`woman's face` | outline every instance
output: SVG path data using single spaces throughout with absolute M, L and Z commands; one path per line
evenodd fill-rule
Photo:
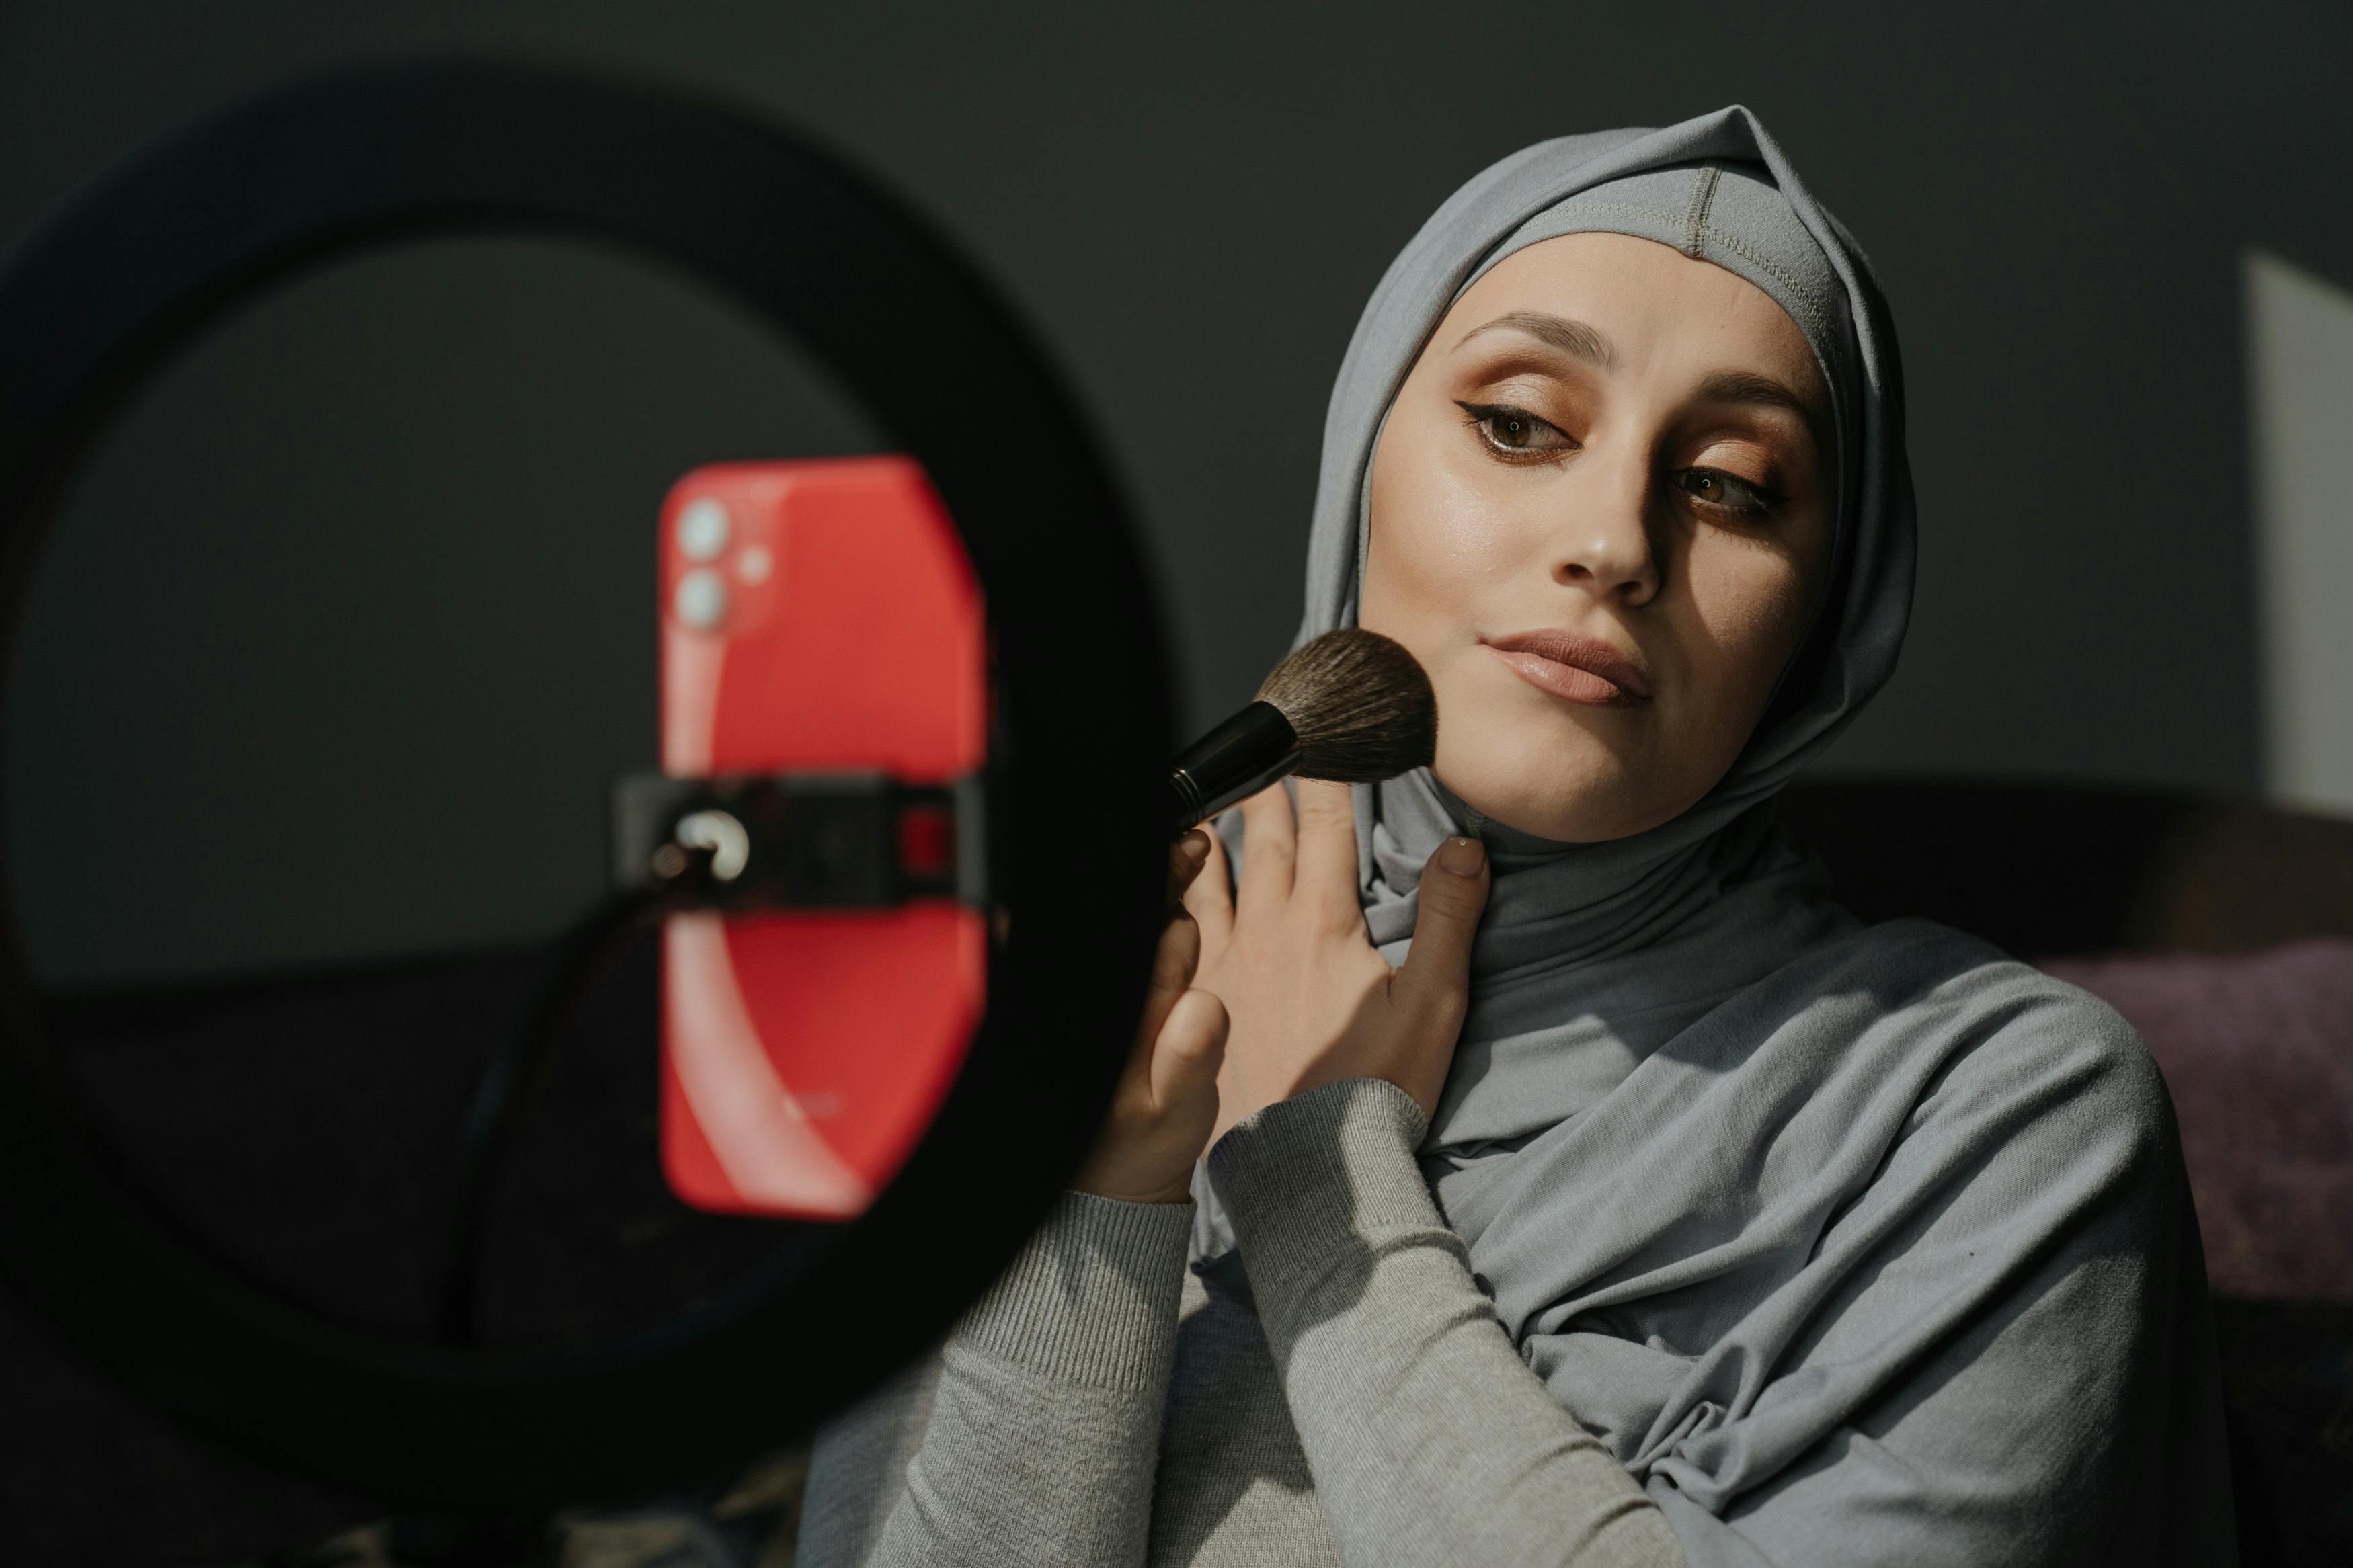
M 1704 795 L 1739 754 L 1805 635 L 1827 576 L 1832 527 L 1824 455 L 1829 404 L 1813 354 L 1795 323 L 1763 291 L 1731 272 L 1643 238 L 1594 232 L 1556 237 L 1520 250 L 1482 277 L 1445 316 L 1396 399 L 1375 451 L 1360 625 L 1402 642 L 1430 672 L 1440 712 L 1435 774 L 1470 806 L 1501 822 L 1547 839 L 1588 843 L 1630 836 L 1676 816 Z

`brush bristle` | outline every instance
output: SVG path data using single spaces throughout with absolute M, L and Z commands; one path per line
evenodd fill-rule
M 1385 637 L 1357 628 L 1342 628 L 1311 639 L 1286 658 L 1267 679 L 1256 695 L 1282 711 L 1298 735 L 1302 761 L 1296 771 L 1303 777 L 1348 783 L 1381 781 L 1432 763 L 1438 719 L 1434 696 L 1426 674 L 1406 647 Z

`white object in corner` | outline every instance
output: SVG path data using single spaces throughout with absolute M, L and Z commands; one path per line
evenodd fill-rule
M 2251 248 L 2243 258 L 2249 360 L 2259 635 L 2264 707 L 2264 773 L 2267 795 L 2284 804 L 2353 814 L 2353 294 L 2267 252 Z

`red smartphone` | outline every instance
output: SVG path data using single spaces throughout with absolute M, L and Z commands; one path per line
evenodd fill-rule
M 669 493 L 660 516 L 660 765 L 679 779 L 800 773 L 887 773 L 906 783 L 944 784 L 977 773 L 985 759 L 989 718 L 986 629 L 978 584 L 956 531 L 919 465 L 901 456 L 717 465 L 690 472 Z M 982 910 L 941 896 L 880 909 L 681 912 L 666 918 L 662 937 L 660 1128 L 664 1169 L 672 1192 L 691 1206 L 722 1212 L 840 1219 L 860 1214 L 913 1150 L 958 1070 L 985 1004 L 987 929 Z

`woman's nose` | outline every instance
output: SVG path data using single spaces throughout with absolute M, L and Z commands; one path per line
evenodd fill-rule
M 1661 583 L 1660 563 L 1647 519 L 1651 499 L 1644 477 L 1627 476 L 1623 481 L 1599 484 L 1579 498 L 1571 516 L 1564 518 L 1555 542 L 1552 573 L 1555 581 L 1634 606 L 1645 603 L 1657 595 Z M 1604 479 L 1589 468 L 1585 478 Z

